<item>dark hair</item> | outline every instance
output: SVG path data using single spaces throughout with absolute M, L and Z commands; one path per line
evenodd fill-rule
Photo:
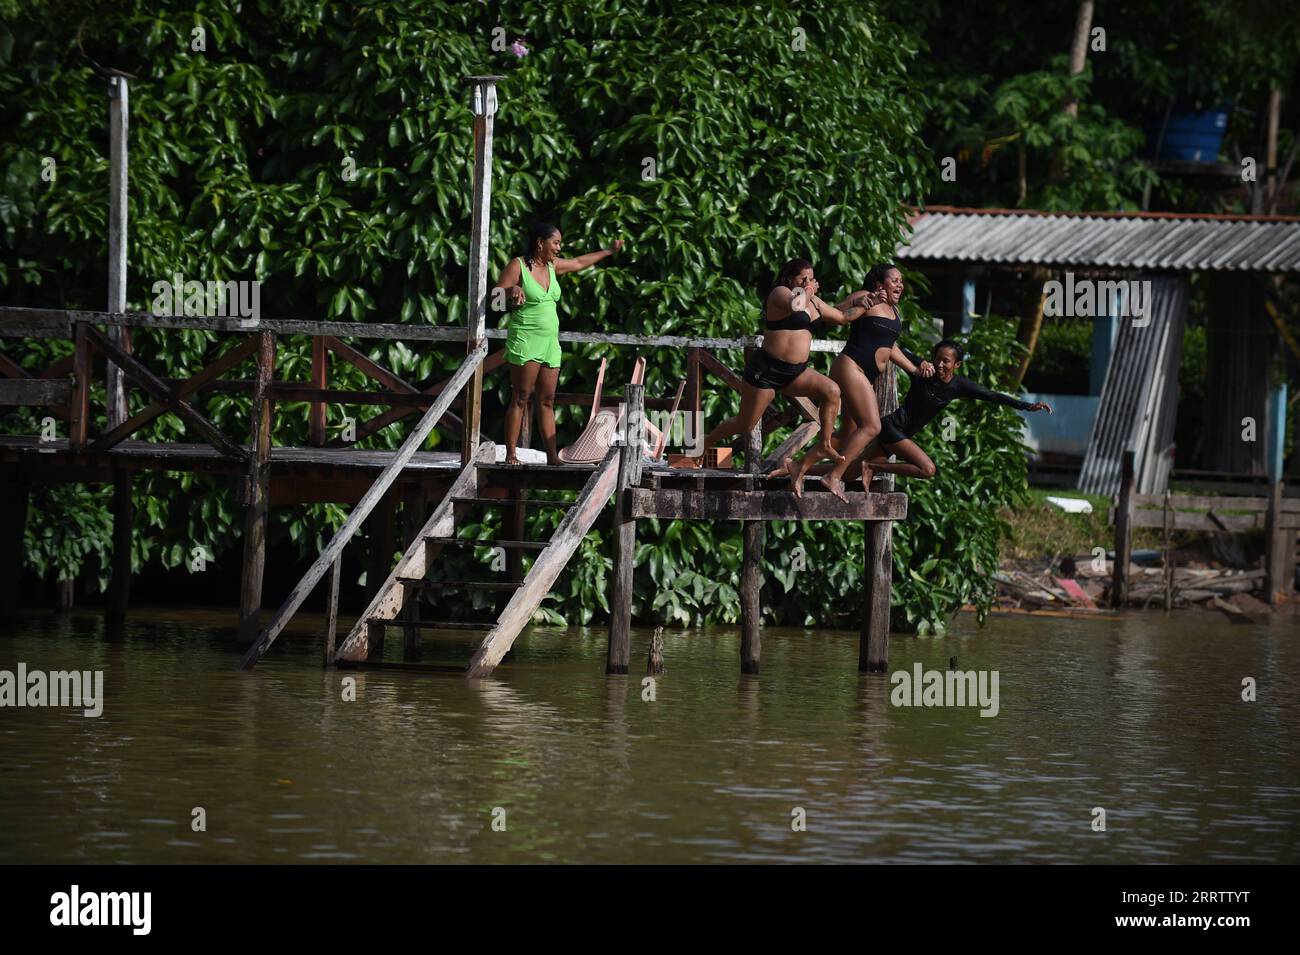
M 891 263 L 881 263 L 872 267 L 867 274 L 865 279 L 864 288 L 868 291 L 873 291 L 878 286 L 882 284 L 890 271 L 897 270 L 897 266 Z
M 539 240 L 544 242 L 561 231 L 551 223 L 536 223 L 525 235 L 522 257 L 526 265 L 531 268 L 533 264 L 534 248 Z
M 964 350 L 958 343 L 948 338 L 944 338 L 934 345 L 933 352 L 935 355 L 942 348 L 950 349 L 955 355 L 956 361 L 961 362 L 964 358 Z
M 813 263 L 807 259 L 795 258 L 782 265 L 775 279 L 774 286 L 783 286 L 789 288 L 792 281 L 800 272 L 813 268 Z

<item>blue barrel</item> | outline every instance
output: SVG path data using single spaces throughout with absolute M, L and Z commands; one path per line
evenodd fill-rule
M 1171 113 L 1161 139 L 1159 126 L 1150 130 L 1148 134 L 1151 144 L 1160 143 L 1157 159 L 1212 163 L 1218 160 L 1227 123 L 1228 113 L 1226 107 L 1217 110 L 1191 111 Z

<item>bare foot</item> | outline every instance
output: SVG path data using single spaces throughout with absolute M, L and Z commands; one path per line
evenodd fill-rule
M 870 492 L 870 486 L 873 476 L 873 470 L 868 462 L 864 461 L 861 466 L 863 486 L 864 492 Z
M 831 474 L 828 474 L 823 477 L 823 484 L 830 493 L 842 501 L 848 504 L 848 498 L 845 492 L 845 486 L 842 479 Z
M 562 464 L 562 460 L 557 456 L 559 455 L 553 456 L 548 454 L 547 458 L 547 462 L 548 466 L 554 466 Z
M 805 476 L 805 470 L 801 462 L 797 463 L 791 461 L 787 458 L 787 467 L 790 478 L 792 490 L 796 498 L 801 498 L 803 490 L 803 484 Z
M 844 460 L 843 455 L 838 452 L 829 441 L 823 441 L 820 445 L 819 450 L 820 456 L 839 462 Z
M 786 476 L 790 474 L 792 469 L 792 456 L 786 456 L 776 468 L 769 472 L 766 476 L 770 478 L 774 478 Z
M 516 466 L 521 464 L 521 463 L 516 454 L 512 453 L 507 455 L 503 463 L 506 465 Z

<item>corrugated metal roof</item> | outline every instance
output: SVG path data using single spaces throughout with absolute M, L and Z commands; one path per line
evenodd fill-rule
M 1228 270 L 1272 272 L 1300 272 L 1300 217 L 1185 215 L 1165 213 L 1049 213 L 1026 210 L 988 210 L 933 207 L 912 216 L 913 235 L 899 245 L 896 256 L 907 261 L 938 260 L 991 264 L 1069 266 L 1161 271 Z

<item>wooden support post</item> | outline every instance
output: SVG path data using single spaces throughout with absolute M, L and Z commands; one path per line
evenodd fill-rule
M 85 449 L 88 435 L 90 380 L 92 373 L 92 353 L 85 323 L 78 321 L 75 325 L 74 338 L 74 359 L 73 363 L 74 389 L 69 408 L 69 445 L 72 450 L 80 451 Z
M 1273 605 L 1285 599 L 1285 595 L 1293 589 L 1295 562 L 1295 529 L 1281 526 L 1284 520 L 1283 505 L 1283 481 L 1272 481 L 1265 518 L 1266 575 L 1266 600 Z
M 664 627 L 660 626 L 655 628 L 652 638 L 647 660 L 647 675 L 660 675 L 665 672 L 663 638 Z
M 497 101 L 496 82 L 502 78 L 498 76 L 471 76 L 471 105 L 474 118 L 474 154 L 469 269 L 469 305 L 466 334 L 468 353 L 485 344 L 485 334 L 492 170 L 493 130 Z M 480 443 L 483 367 L 478 365 L 466 390 L 462 450 L 462 464 L 470 464 Z
M 396 489 L 389 491 L 379 502 L 371 519 L 367 560 L 366 600 L 373 600 L 388 577 L 392 568 L 395 549 L 394 518 L 396 509 L 395 502 Z M 385 628 L 379 627 L 377 640 L 371 642 L 369 660 L 382 660 Z
M 129 92 L 127 79 L 113 75 L 109 80 L 110 189 L 108 223 L 108 313 L 122 313 L 126 311 L 128 199 L 128 138 Z M 124 422 L 129 415 L 123 370 L 111 360 L 107 363 L 107 426 L 109 431 Z M 107 334 L 112 343 L 125 351 L 130 352 L 129 338 L 125 326 L 113 325 L 108 327 Z
M 267 395 L 274 374 L 274 340 L 270 331 L 260 331 L 258 335 L 257 361 L 251 407 L 251 431 L 245 500 L 245 524 L 240 609 L 239 641 L 249 645 L 258 637 L 269 515 L 269 502 L 271 434 L 273 425 L 273 403 Z
M 111 560 L 111 574 L 106 607 L 106 626 L 110 637 L 119 635 L 125 623 L 126 610 L 129 603 L 129 594 L 132 566 L 131 554 L 133 533 L 132 478 L 129 472 L 115 471 L 113 478 L 113 500 L 112 504 L 113 524 L 113 546 Z
M 1127 604 L 1128 592 L 1128 575 L 1132 549 L 1133 496 L 1135 477 L 1135 453 L 1131 448 L 1123 451 L 1120 492 L 1116 507 L 1115 528 L 1115 558 L 1112 575 L 1111 602 L 1113 608 L 1122 608 Z
M 859 672 L 886 672 L 887 666 L 891 609 L 892 562 L 892 521 L 888 520 L 864 521 L 864 582 L 863 615 L 860 635 Z M 898 407 L 895 367 L 890 365 L 877 380 L 875 387 L 878 407 L 882 416 L 890 413 Z M 881 478 L 886 493 L 893 492 L 894 475 L 885 474 Z M 871 488 L 866 486 L 864 492 L 870 501 Z
M 326 633 L 323 656 L 323 665 L 328 669 L 334 665 L 339 590 L 342 560 L 341 553 L 332 563 L 327 601 L 327 618 Z
M 703 439 L 709 430 L 704 427 L 702 416 L 701 376 L 700 348 L 689 348 L 687 360 L 686 387 L 684 396 L 685 412 L 688 417 L 684 434 L 689 435 L 692 440 L 688 453 L 696 456 L 704 454 Z
M 1173 512 L 1171 504 L 1171 491 L 1166 487 L 1164 498 L 1163 519 L 1164 577 L 1164 608 L 1167 613 L 1172 609 L 1174 577 L 1172 538 Z
M 311 369 L 313 388 L 328 389 L 328 353 L 324 336 L 312 336 L 312 364 Z M 327 403 L 320 401 L 312 401 L 309 405 L 309 442 L 311 446 L 320 447 L 325 446 L 326 434 Z
M 414 487 L 407 491 L 403 505 L 402 528 L 401 540 L 404 551 L 419 534 L 428 518 L 426 503 L 420 487 Z M 407 662 L 417 661 L 420 657 L 419 636 L 420 632 L 416 622 L 420 617 L 420 599 L 415 595 L 412 599 L 405 601 L 399 616 L 403 623 L 403 660 Z
M 60 578 L 56 583 L 56 595 L 58 611 L 63 612 L 72 610 L 74 605 L 75 580 L 71 578 Z
M 623 441 L 621 449 L 614 520 L 615 535 L 613 561 L 613 579 L 606 674 L 628 674 L 630 656 L 630 634 L 634 577 L 635 530 L 636 522 L 631 513 L 628 490 L 640 484 L 640 468 L 643 455 L 644 385 L 629 384 L 625 393 L 626 402 L 622 428 Z
M 25 528 L 29 503 L 29 483 L 14 470 L 5 475 L 0 487 L 0 621 L 9 622 L 16 617 L 25 550 L 24 543 Z
M 742 525 L 741 622 L 741 673 L 759 674 L 761 648 L 761 609 L 762 563 L 765 533 L 765 523 L 758 521 L 744 521 Z M 761 473 L 762 432 L 760 422 L 747 435 L 746 460 L 748 472 L 756 475 Z

